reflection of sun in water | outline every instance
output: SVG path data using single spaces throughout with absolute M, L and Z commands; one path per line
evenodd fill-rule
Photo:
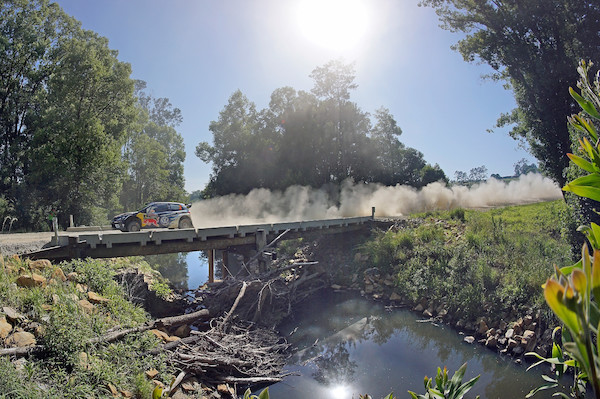
M 346 398 L 350 397 L 351 392 L 349 387 L 344 385 L 335 385 L 328 389 L 331 398 Z
M 366 8 L 361 0 L 304 0 L 299 4 L 297 16 L 299 26 L 306 37 L 318 44 L 331 49 L 340 50 L 348 48 L 356 44 L 366 34 L 368 17 Z

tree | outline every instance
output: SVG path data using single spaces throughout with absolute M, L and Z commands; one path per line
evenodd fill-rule
M 466 182 L 470 179 L 469 178 L 466 172 L 457 170 L 456 172 L 455 170 L 455 180 L 458 182 Z
M 151 201 L 179 201 L 184 202 L 187 198 L 184 187 L 183 163 L 186 155 L 182 136 L 177 132 L 176 128 L 182 121 L 181 110 L 173 107 L 168 98 L 154 98 L 145 93 L 146 82 L 136 80 L 137 116 L 137 124 L 130 134 L 124 149 L 124 158 L 128 164 L 128 175 L 124 182 L 121 197 L 121 203 L 125 209 L 136 209 Z
M 469 180 L 472 181 L 479 181 L 486 180 L 488 175 L 488 171 L 486 167 L 483 165 L 482 166 L 474 168 L 471 169 L 469 173 Z
M 56 68 L 56 59 L 58 55 L 57 43 L 70 37 L 78 28 L 76 21 L 69 17 L 55 4 L 51 4 L 46 0 L 31 1 L 27 0 L 0 1 L 0 190 L 14 207 L 22 211 L 22 207 L 15 206 L 19 200 L 20 188 L 29 169 L 29 158 L 26 153 L 31 146 L 34 133 L 31 126 L 39 116 L 40 107 L 45 98 L 48 82 Z M 23 222 L 28 215 L 22 213 L 18 218 Z
M 74 216 L 77 223 L 89 223 L 93 216 L 94 207 L 105 205 L 115 201 L 123 169 L 120 159 L 120 149 L 125 140 L 128 129 L 135 117 L 133 83 L 129 76 L 131 72 L 130 65 L 117 60 L 117 52 L 108 48 L 108 40 L 90 31 L 79 30 L 70 38 L 62 38 L 53 56 L 54 71 L 47 81 L 46 89 L 35 115 L 28 124 L 32 135 L 32 142 L 27 154 L 30 161 L 28 173 L 25 178 L 29 191 L 35 190 L 37 198 L 56 209 L 60 219 L 66 223 L 69 214 Z
M 538 166 L 533 163 L 529 164 L 525 158 L 523 158 L 514 164 L 515 177 L 526 174 L 531 173 L 538 173 L 539 171 Z
M 502 81 L 513 91 L 518 108 L 498 118 L 498 126 L 513 124 L 511 136 L 516 139 L 524 139 L 529 145 L 530 151 L 538 160 L 543 171 L 562 186 L 565 182 L 563 171 L 568 164 L 568 159 L 565 155 L 570 149 L 569 133 L 564 120 L 575 111 L 574 104 L 568 94 L 568 86 L 575 86 L 576 81 L 572 74 L 580 59 L 588 59 L 597 54 L 600 46 L 600 2 L 583 0 L 530 0 L 526 1 L 502 0 L 465 1 L 461 0 L 422 0 L 419 4 L 433 7 L 439 16 L 444 29 L 468 34 L 452 48 L 459 51 L 467 62 L 479 60 L 491 66 L 496 71 L 491 77 Z
M 448 179 L 444 172 L 438 164 L 433 165 L 427 164 L 421 169 L 420 173 L 421 181 L 420 185 L 425 186 L 431 183 L 436 182 L 441 182 L 448 183 Z

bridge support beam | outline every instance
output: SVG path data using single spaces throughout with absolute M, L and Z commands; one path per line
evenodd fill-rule
M 263 251 L 267 244 L 267 231 L 260 229 L 256 231 L 256 249 L 259 254 Z M 259 274 L 266 272 L 266 262 L 262 255 L 258 255 L 258 262 Z
M 208 253 L 208 268 L 209 266 L 208 275 L 208 282 L 213 284 L 214 280 L 214 264 L 215 250 L 211 249 L 207 251 Z

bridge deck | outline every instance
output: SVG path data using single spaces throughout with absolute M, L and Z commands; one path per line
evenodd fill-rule
M 165 229 L 147 230 L 131 233 L 124 233 L 115 230 L 90 233 L 75 233 L 58 236 L 58 241 L 54 238 L 49 247 L 42 250 L 22 255 L 34 259 L 43 258 L 57 260 L 88 257 L 99 258 L 144 255 L 179 252 L 186 252 L 215 249 L 223 249 L 233 246 L 256 244 L 256 235 L 258 231 L 264 231 L 268 238 L 272 238 L 284 231 L 289 230 L 284 239 L 295 238 L 316 232 L 320 234 L 329 234 L 345 232 L 364 228 L 366 222 L 373 220 L 372 217 L 354 217 L 348 218 L 264 224 L 218 227 L 214 228 L 186 229 L 171 230 Z

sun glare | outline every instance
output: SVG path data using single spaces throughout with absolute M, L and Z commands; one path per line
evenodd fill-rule
M 363 2 L 359 0 L 304 0 L 299 4 L 297 16 L 299 25 L 302 32 L 308 39 L 324 47 L 336 50 L 344 50 L 357 44 L 366 32 L 368 19 L 367 10 Z

